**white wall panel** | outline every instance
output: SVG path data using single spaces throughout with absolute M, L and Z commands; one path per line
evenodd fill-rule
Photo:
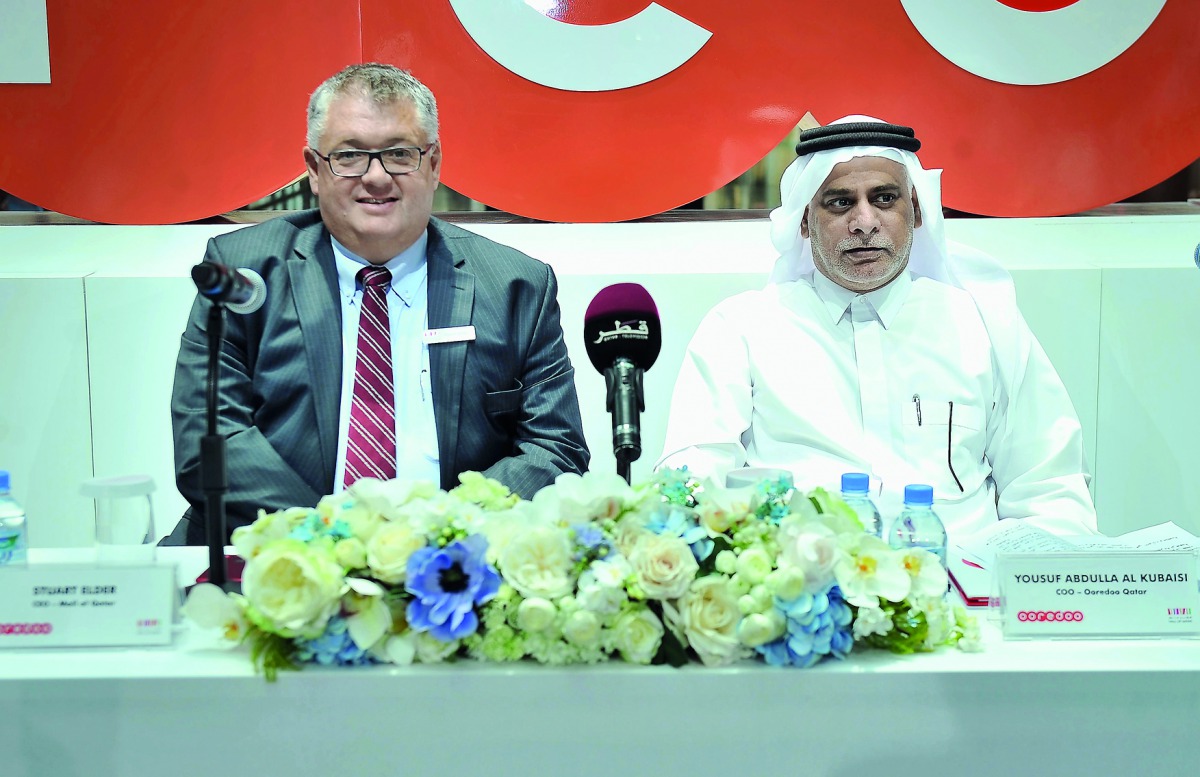
M 1194 267 L 1104 271 L 1099 368 L 1099 423 L 1096 497 L 1107 529 L 1114 532 L 1172 520 L 1195 534 L 1200 534 L 1200 353 L 1200 271 Z
M 179 341 L 196 288 L 187 278 L 94 276 L 86 279 L 87 317 L 92 397 L 95 407 L 104 409 L 93 416 L 93 446 L 96 477 L 144 474 L 152 476 L 158 488 L 152 499 L 157 533 L 164 536 L 175 526 L 187 505 L 175 488 L 169 402 Z
M 87 348 L 84 317 L 84 286 L 82 277 L 43 277 L 0 274 L 0 468 L 11 471 L 13 495 L 25 506 L 31 546 L 70 546 L 90 544 L 94 536 L 94 502 L 78 495 L 78 485 L 92 474 Z

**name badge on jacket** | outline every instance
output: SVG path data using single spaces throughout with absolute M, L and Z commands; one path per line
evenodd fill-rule
M 471 341 L 477 339 L 474 325 L 442 328 L 428 329 L 423 333 L 423 340 L 425 344 L 450 343 L 454 342 Z

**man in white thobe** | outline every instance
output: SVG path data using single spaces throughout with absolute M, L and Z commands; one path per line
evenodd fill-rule
M 936 509 L 953 539 L 1008 518 L 1028 519 L 1057 534 L 1095 533 L 1096 515 L 1088 489 L 1081 428 L 1063 384 L 1017 308 L 1011 277 L 994 260 L 965 248 L 946 246 L 940 199 L 940 170 L 923 170 L 914 153 L 920 145 L 910 129 L 864 117 L 851 117 L 802 134 L 798 158 L 782 177 L 782 206 L 772 213 L 772 240 L 781 254 L 767 289 L 737 295 L 718 304 L 703 320 L 689 346 L 675 389 L 661 466 L 680 467 L 720 479 L 741 467 L 773 467 L 791 471 L 799 488 L 836 488 L 843 472 L 868 472 L 873 496 L 887 522 L 899 512 L 906 484 L 932 484 Z

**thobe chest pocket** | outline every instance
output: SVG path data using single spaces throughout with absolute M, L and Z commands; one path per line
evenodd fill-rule
M 986 473 L 981 466 L 986 439 L 986 415 L 980 407 L 956 401 L 933 399 L 916 395 L 903 406 L 905 445 L 910 464 L 926 476 L 940 498 L 954 498 L 956 494 L 973 493 Z

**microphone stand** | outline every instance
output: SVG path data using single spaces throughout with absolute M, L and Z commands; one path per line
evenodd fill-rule
M 205 498 L 205 513 L 207 540 L 209 551 L 209 582 L 228 592 L 240 592 L 240 584 L 228 580 L 227 565 L 224 552 L 226 527 L 225 496 L 228 490 L 228 478 L 226 456 L 226 439 L 217 432 L 218 384 L 221 348 L 225 330 L 225 305 L 214 300 L 210 307 L 207 324 L 208 346 L 207 404 L 207 434 L 201 439 L 200 470 L 202 488 Z
M 641 453 L 639 413 L 645 410 L 642 376 L 642 371 L 626 358 L 619 358 L 614 365 L 604 371 L 607 392 L 606 401 L 607 410 L 613 417 L 613 449 L 618 473 L 627 483 L 631 483 L 631 463 L 639 458 Z

